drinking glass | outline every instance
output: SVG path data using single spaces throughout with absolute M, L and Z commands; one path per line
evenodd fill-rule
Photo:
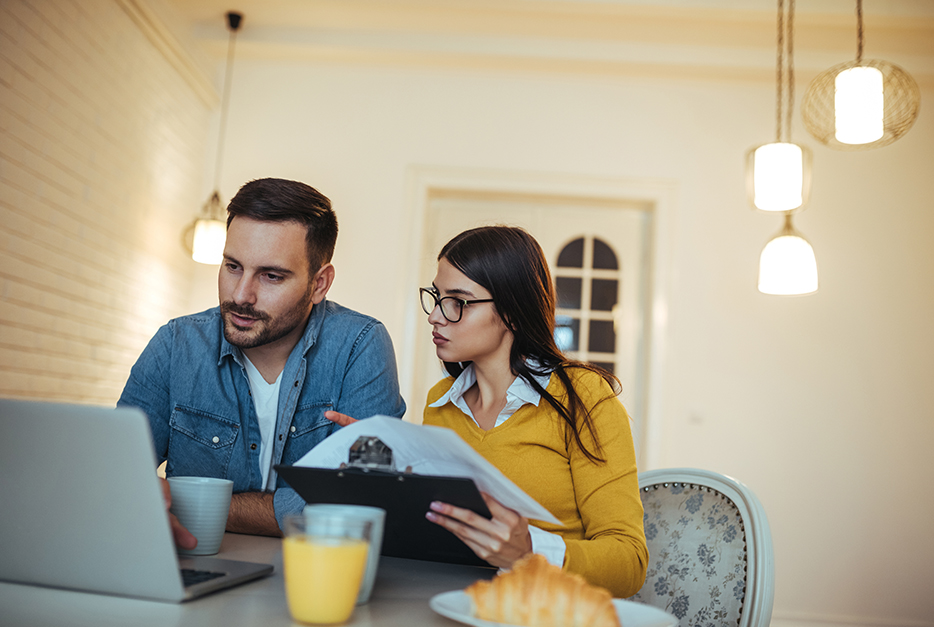
M 353 612 L 366 568 L 372 528 L 371 521 L 334 511 L 310 512 L 303 514 L 288 515 L 285 520 L 283 547 L 283 564 L 287 602 L 292 617 L 295 621 L 308 624 L 331 624 L 347 622 Z

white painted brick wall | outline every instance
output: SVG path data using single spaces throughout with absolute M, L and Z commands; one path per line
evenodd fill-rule
M 0 396 L 112 405 L 118 397 L 131 366 L 155 330 L 170 318 L 187 312 L 193 267 L 180 242 L 182 230 L 200 209 L 205 144 L 210 108 L 159 47 L 137 25 L 124 3 L 113 0 L 4 0 L 0 5 Z

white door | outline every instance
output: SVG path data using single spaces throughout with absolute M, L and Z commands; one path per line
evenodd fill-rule
M 648 241 L 652 215 L 637 205 L 598 203 L 564 198 L 509 196 L 450 192 L 430 199 L 422 259 L 421 286 L 429 286 L 435 275 L 437 254 L 452 237 L 467 229 L 484 225 L 501 224 L 524 227 L 538 240 L 547 258 L 558 289 L 558 302 L 556 340 L 569 357 L 599 364 L 613 371 L 622 383 L 621 399 L 632 417 L 637 453 L 642 443 L 642 418 L 644 414 L 648 307 L 650 302 Z M 435 354 L 426 315 L 421 322 L 416 344 L 414 396 L 409 406 L 420 414 L 429 389 L 446 374 Z

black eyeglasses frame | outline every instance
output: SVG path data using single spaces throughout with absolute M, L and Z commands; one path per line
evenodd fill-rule
M 452 296 L 439 297 L 439 294 L 435 288 L 424 288 L 419 288 L 419 297 L 421 305 L 426 314 L 431 315 L 435 307 L 439 307 L 443 317 L 448 321 L 452 323 L 457 323 L 462 319 L 464 306 L 466 305 L 490 302 L 494 302 L 493 299 L 480 299 L 468 300 Z M 445 308 L 441 302 L 448 300 L 459 303 L 458 315 L 456 320 L 452 320 L 445 312 Z M 434 299 L 434 304 L 429 310 L 426 306 L 425 300 L 423 299 L 422 294 L 428 294 Z

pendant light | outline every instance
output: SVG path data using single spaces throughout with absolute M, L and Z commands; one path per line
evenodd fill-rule
M 880 147 L 896 141 L 909 130 L 917 118 L 920 106 L 920 91 L 912 76 L 896 65 L 885 61 L 863 59 L 863 23 L 862 0 L 856 0 L 857 24 L 857 60 L 837 65 L 819 74 L 809 85 L 802 103 L 802 116 L 809 133 L 825 145 L 838 150 L 856 150 Z
M 242 20 L 242 14 L 234 12 L 227 12 L 226 17 L 229 32 L 228 51 L 222 101 L 218 143 L 215 167 L 214 191 L 202 207 L 201 213 L 183 234 L 183 241 L 187 244 L 189 237 L 191 238 L 190 252 L 193 260 L 200 263 L 217 265 L 222 262 L 226 236 L 226 212 L 221 200 L 219 188 L 224 139 L 226 130 L 235 39 Z
M 778 0 L 776 82 L 776 135 L 775 142 L 758 146 L 746 152 L 747 194 L 749 202 L 755 209 L 771 212 L 782 212 L 799 210 L 807 202 L 810 184 L 811 152 L 808 148 L 791 142 L 791 124 L 794 101 L 793 33 L 794 0 L 790 0 L 786 21 L 783 0 Z M 787 46 L 787 64 L 785 52 Z
M 793 228 L 791 213 L 786 213 L 784 226 L 780 232 L 767 243 L 760 256 L 758 287 L 759 291 L 766 294 L 781 295 L 800 295 L 816 292 L 818 288 L 818 277 L 816 259 L 813 249 L 804 237 Z

